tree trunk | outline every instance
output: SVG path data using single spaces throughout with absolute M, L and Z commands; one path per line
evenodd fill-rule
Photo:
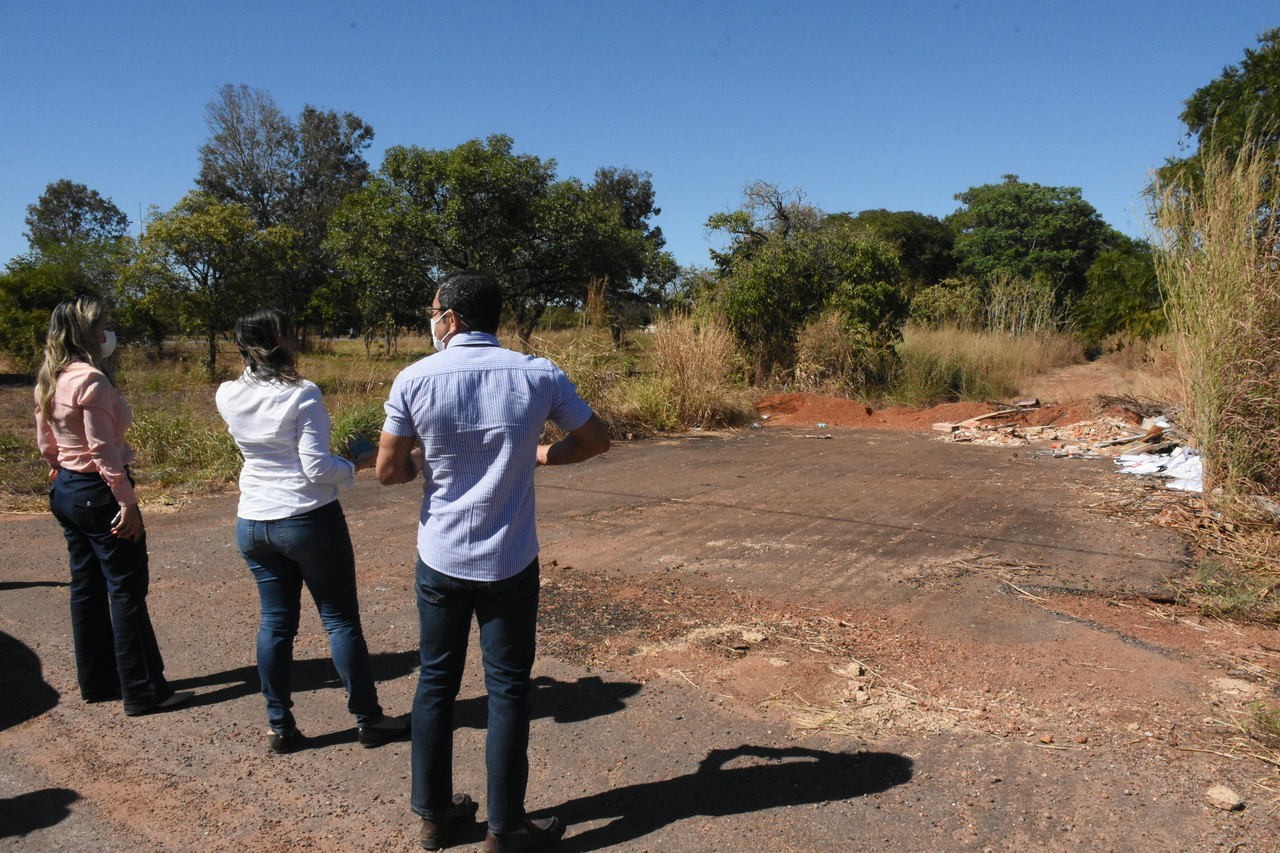
M 217 347 L 216 333 L 212 326 L 207 329 L 207 351 L 205 361 L 206 372 L 208 380 L 211 382 L 215 379 L 216 369 Z

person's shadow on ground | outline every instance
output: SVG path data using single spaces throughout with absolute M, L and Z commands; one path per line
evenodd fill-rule
M 7 591 L 33 588 L 52 587 L 70 587 L 69 581 L 0 581 L 0 591 Z
M 177 690 L 197 690 L 197 694 L 186 707 L 210 705 L 260 693 L 260 683 L 256 665 L 250 665 L 205 675 L 170 681 L 170 686 Z M 292 667 L 292 693 L 298 693 L 329 688 L 344 689 L 330 657 L 305 659 L 294 659 Z M 371 663 L 375 682 L 393 680 L 416 670 L 418 663 L 418 653 L 414 652 L 376 653 L 371 655 Z M 216 688 L 206 691 L 200 689 L 209 687 Z
M 44 680 L 39 656 L 22 642 L 7 633 L 0 632 L 0 689 L 0 732 L 35 717 L 54 707 L 59 702 L 59 693 Z
M 70 815 L 69 805 L 82 798 L 76 791 L 64 788 L 47 788 L 7 798 L 0 798 L 0 838 L 23 836 L 31 832 L 56 825 Z
M 547 676 L 539 676 L 532 680 L 531 700 L 534 719 L 550 717 L 557 723 L 580 722 L 618 712 L 626 708 L 624 700 L 639 693 L 642 685 L 636 682 L 617 681 L 608 683 L 598 676 L 582 677 L 573 682 L 559 681 Z M 455 728 L 485 728 L 487 719 L 487 698 L 482 695 L 459 700 L 455 706 Z
M 640 692 L 641 684 L 633 682 L 607 682 L 597 676 L 588 676 L 573 682 L 563 682 L 544 676 L 533 679 L 534 718 L 551 717 L 558 723 L 579 722 L 625 709 L 625 699 Z M 257 666 L 245 666 L 206 675 L 170 681 L 171 686 L 178 690 L 214 689 L 198 692 L 187 707 L 210 705 L 260 693 Z M 324 689 L 344 689 L 329 657 L 294 660 L 292 669 L 293 693 Z M 375 682 L 393 680 L 416 671 L 419 662 L 417 651 L 371 654 Z M 485 728 L 487 719 L 487 697 L 482 695 L 459 700 L 455 707 L 455 728 Z M 314 736 L 309 735 L 299 750 L 316 749 L 348 742 L 353 738 L 351 728 Z
M 666 780 L 630 785 L 573 800 L 550 809 L 568 825 L 570 834 L 558 846 L 563 851 L 601 850 L 639 838 L 677 821 L 698 815 L 723 816 L 755 812 L 776 808 L 842 800 L 877 793 L 911 781 L 913 761 L 899 754 L 870 752 L 840 753 L 799 747 L 779 748 L 744 745 L 738 748 L 712 750 L 693 773 Z M 601 821 L 610 822 L 573 835 L 573 826 Z M 730 762 L 741 758 L 762 759 L 747 765 L 726 767 Z

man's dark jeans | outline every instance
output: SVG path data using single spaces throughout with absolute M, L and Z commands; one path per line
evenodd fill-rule
M 488 698 L 486 753 L 488 822 L 491 830 L 498 833 L 516 831 L 523 827 L 528 770 L 527 749 L 531 714 L 529 696 L 535 651 L 540 572 L 537 559 L 516 576 L 496 582 L 469 581 L 447 576 L 428 567 L 419 558 L 415 572 L 420 622 L 420 678 L 412 711 L 412 809 L 422 817 L 440 822 L 446 819 L 452 794 L 454 705 L 462 678 L 472 614 L 478 622 Z

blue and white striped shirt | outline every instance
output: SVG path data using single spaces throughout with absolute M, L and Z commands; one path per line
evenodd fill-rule
M 424 492 L 418 528 L 418 552 L 424 563 L 441 573 L 468 580 L 491 581 L 509 578 L 528 566 L 539 554 L 535 522 L 534 478 L 536 450 L 546 420 L 569 432 L 585 424 L 593 412 L 563 371 L 549 361 L 501 348 L 493 334 L 466 331 L 451 338 L 446 349 L 412 364 L 396 377 L 385 405 L 384 432 L 403 437 L 416 436 L 424 452 Z

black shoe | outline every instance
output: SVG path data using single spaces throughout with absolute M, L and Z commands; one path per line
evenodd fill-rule
M 357 730 L 357 739 L 362 746 L 369 748 L 380 746 L 388 742 L 401 739 L 409 733 L 409 726 L 403 719 L 384 716 L 374 722 L 358 725 Z
M 499 835 L 488 831 L 483 848 L 484 853 L 521 853 L 546 850 L 555 844 L 564 834 L 565 826 L 556 816 L 532 821 L 526 818 L 524 827 L 518 831 Z
M 268 739 L 269 748 L 276 754 L 287 754 L 296 751 L 305 741 L 303 734 L 295 727 L 283 732 L 270 731 Z
M 174 691 L 164 698 L 139 705 L 125 705 L 125 714 L 131 717 L 140 716 L 170 710 L 178 707 L 190 700 L 195 695 L 193 691 Z
M 453 795 L 449 809 L 443 821 L 435 821 L 423 818 L 420 825 L 419 842 L 422 849 L 430 851 L 439 850 L 447 846 L 451 832 L 459 824 L 473 821 L 478 809 L 478 804 L 474 802 L 470 796 L 464 793 Z

